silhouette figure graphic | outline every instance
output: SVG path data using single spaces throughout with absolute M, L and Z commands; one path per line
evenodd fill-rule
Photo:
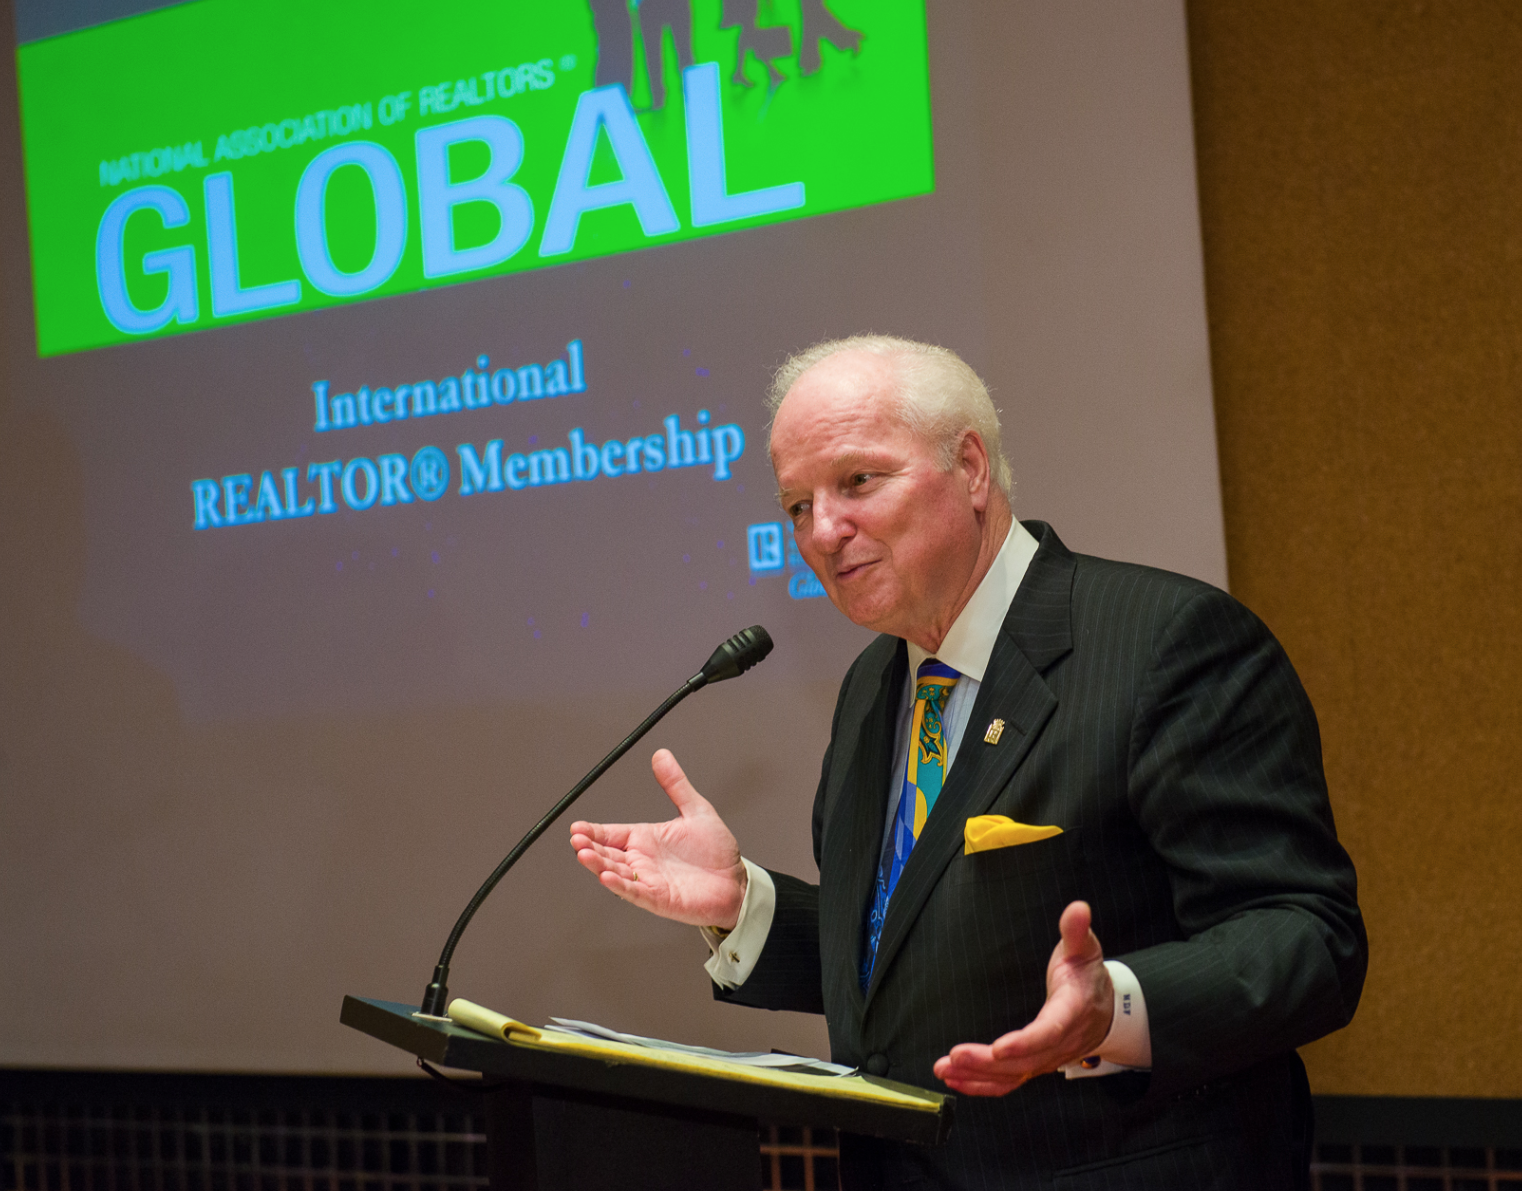
M 598 47 L 595 81 L 598 87 L 619 84 L 632 95 L 634 80 L 634 33 L 639 32 L 653 109 L 665 106 L 664 33 L 670 29 L 679 71 L 693 65 L 691 0 L 589 0 Z M 793 51 L 793 35 L 790 26 L 758 26 L 757 21 L 759 0 L 722 0 L 719 29 L 738 27 L 740 32 L 731 82 L 748 87 L 754 85 L 744 72 L 747 51 L 765 64 L 773 87 L 787 80 L 775 60 L 788 57 Z M 844 25 L 828 8 L 824 0 L 801 0 L 801 35 L 798 42 L 799 73 L 808 76 L 822 69 L 820 41 L 827 41 L 837 50 L 859 53 L 863 34 Z
M 641 34 L 652 108 L 660 109 L 666 100 L 663 64 L 663 32 L 669 28 L 672 34 L 679 72 L 693 65 L 690 0 L 639 0 L 636 11 Z
M 821 67 L 820 40 L 825 40 L 838 50 L 859 53 L 861 33 L 845 26 L 827 9 L 823 0 L 801 0 L 802 18 L 802 32 L 799 51 L 799 72 L 806 76 L 816 73 Z
M 597 64 L 594 84 L 599 87 L 615 84 L 623 84 L 626 94 L 632 90 L 633 78 L 633 19 L 626 0 L 589 0 L 597 43 Z
M 739 25 L 740 34 L 731 82 L 748 87 L 754 85 L 744 72 L 747 50 L 752 51 L 767 68 L 773 86 L 779 85 L 786 77 L 774 64 L 773 59 L 787 57 L 792 53 L 792 31 L 788 26 L 758 27 L 756 21 L 759 0 L 723 0 L 719 28 L 724 29 Z

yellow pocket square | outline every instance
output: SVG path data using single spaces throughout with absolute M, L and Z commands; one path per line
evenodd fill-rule
M 964 854 L 997 849 L 1044 840 L 1063 833 L 1062 828 L 1055 826 L 1036 826 L 1017 822 L 1005 816 L 995 815 L 982 815 L 966 819 L 964 834 Z

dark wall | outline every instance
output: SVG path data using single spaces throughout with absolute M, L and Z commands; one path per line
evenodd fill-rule
M 1509 1 L 1229 4 L 1194 0 L 1188 6 L 1207 288 L 1231 586 L 1283 639 L 1319 710 L 1338 826 L 1358 865 L 1373 954 L 1364 1001 L 1353 1026 L 1306 1053 L 1319 1093 L 1522 1096 L 1522 1034 L 1516 1029 L 1515 984 L 1522 893 L 1522 409 L 1522 9 Z

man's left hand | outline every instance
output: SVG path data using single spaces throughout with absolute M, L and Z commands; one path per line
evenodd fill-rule
M 961 1043 L 935 1063 L 934 1073 L 952 1089 L 965 1095 L 998 1096 L 1007 1094 L 1034 1076 L 1053 1072 L 1067 1064 L 1094 1054 L 1109 1032 L 1114 1012 L 1114 991 L 1098 939 L 1091 929 L 1091 911 L 1086 902 L 1071 902 L 1059 920 L 1060 937 L 1047 969 L 1047 999 L 1036 1019 L 1023 1028 L 1001 1036 L 991 1044 Z

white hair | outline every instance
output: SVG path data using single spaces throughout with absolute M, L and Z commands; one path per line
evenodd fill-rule
M 894 414 L 903 425 L 934 449 L 939 467 L 948 472 L 956 463 L 963 435 L 970 429 L 980 436 L 988 453 L 994 482 L 1009 498 L 1013 485 L 1012 471 L 1002 448 L 999 415 L 982 380 L 957 354 L 942 347 L 894 337 L 868 334 L 821 342 L 788 358 L 776 372 L 766 402 L 773 417 L 789 391 L 808 370 L 841 352 L 857 352 L 885 359 L 893 370 Z

